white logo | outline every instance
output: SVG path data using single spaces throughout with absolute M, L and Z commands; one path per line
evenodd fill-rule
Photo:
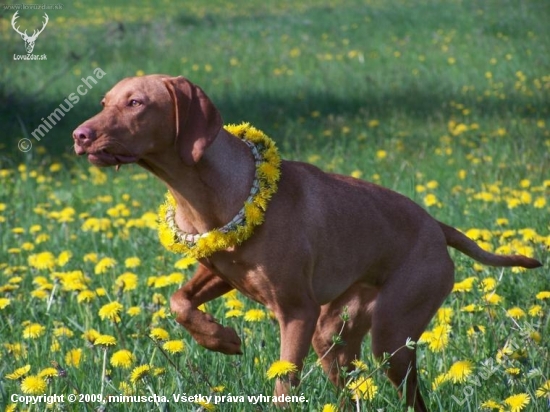
M 38 30 L 34 30 L 32 36 L 27 35 L 27 30 L 23 33 L 19 30 L 19 26 L 16 28 L 16 20 L 19 16 L 18 17 L 18 12 L 17 10 L 12 19 L 12 26 L 15 31 L 21 36 L 25 43 L 25 47 L 27 52 L 27 54 L 31 54 L 34 48 L 37 37 L 40 35 L 45 28 L 49 20 L 48 14 L 44 13 L 45 20 L 44 20 L 42 28 Z

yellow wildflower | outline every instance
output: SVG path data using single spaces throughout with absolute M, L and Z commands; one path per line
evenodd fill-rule
M 140 258 L 133 256 L 135 257 L 130 257 L 126 259 L 125 260 L 125 267 L 130 269 L 133 268 L 140 266 L 141 262 Z
M 113 367 L 125 368 L 129 368 L 135 360 L 135 356 L 129 350 L 123 349 L 114 353 L 111 357 L 110 362 Z
M 40 377 L 35 375 L 31 375 L 23 379 L 21 383 L 21 389 L 23 393 L 33 395 L 44 394 L 47 387 L 47 383 L 44 379 Z
M 52 252 L 43 252 L 42 253 L 34 254 L 29 256 L 28 261 L 29 265 L 34 268 L 39 269 L 50 269 L 50 270 L 54 268 L 56 263 L 56 259 Z
M 169 340 L 171 341 L 166 341 L 162 346 L 163 349 L 168 352 L 174 354 L 183 352 L 185 348 L 183 341 L 179 340 Z
M 10 299 L 6 298 L 0 298 L 0 310 L 6 308 L 11 303 Z
M 477 281 L 477 277 L 469 277 L 460 282 L 455 283 L 453 288 L 453 292 L 467 292 L 472 290 L 474 282 Z
M 539 388 L 538 388 L 536 392 L 536 396 L 537 398 L 546 397 L 550 399 L 550 380 L 548 380 Z
M 49 367 L 42 370 L 38 373 L 38 376 L 42 378 L 51 378 L 56 377 L 59 375 L 58 370 L 52 367 Z
M 495 293 L 493 292 L 492 292 L 483 296 L 483 300 L 487 303 L 493 305 L 497 305 L 503 301 L 503 298 Z
M 374 380 L 371 378 L 358 377 L 358 378 L 351 382 L 347 385 L 353 394 L 352 398 L 355 400 L 360 399 L 370 400 L 374 399 L 378 389 L 376 385 L 374 384 Z
M 297 366 L 289 361 L 283 360 L 279 360 L 272 363 L 272 364 L 266 373 L 267 379 L 279 378 L 298 371 Z
M 125 292 L 130 291 L 136 289 L 136 288 L 138 284 L 138 276 L 135 274 L 130 272 L 126 272 L 117 277 L 115 284 L 116 286 L 121 289 Z
M 23 338 L 28 339 L 36 339 L 42 336 L 45 332 L 45 327 L 37 323 L 32 323 L 28 325 L 27 325 L 23 331 Z
M 513 307 L 506 312 L 508 316 L 509 316 L 514 319 L 519 319 L 527 315 L 526 314 L 521 308 L 517 307 Z
M 530 402 L 531 398 L 527 393 L 521 393 L 516 395 L 511 396 L 505 399 L 503 403 L 509 406 L 511 412 L 519 412 L 523 410 Z
M 165 341 L 169 339 L 169 334 L 165 329 L 158 327 L 152 329 L 149 336 L 153 339 L 159 341 Z
M 150 365 L 142 365 L 133 369 L 131 373 L 130 379 L 131 383 L 135 384 L 139 381 L 146 377 L 151 371 L 151 369 Z
M 251 322 L 257 322 L 261 321 L 266 318 L 266 314 L 263 310 L 259 309 L 250 309 L 245 313 L 244 318 L 246 321 Z
M 95 338 L 93 344 L 97 346 L 101 346 L 105 348 L 116 345 L 117 341 L 116 340 L 113 336 L 107 335 L 100 335 Z
M 469 361 L 458 361 L 452 365 L 447 373 L 450 380 L 454 383 L 461 383 L 465 382 L 467 377 L 472 374 L 473 368 L 473 364 Z
M 18 380 L 25 376 L 30 370 L 31 366 L 27 364 L 27 365 L 24 366 L 16 369 L 16 370 L 11 373 L 5 375 L 5 378 L 11 380 Z
M 82 357 L 82 349 L 80 348 L 76 348 L 68 351 L 65 356 L 65 362 L 67 366 L 72 366 L 76 368 L 78 368 L 80 364 Z
M 116 301 L 109 303 L 102 306 L 99 311 L 99 315 L 102 320 L 108 319 L 109 320 L 116 323 L 120 322 L 121 319 L 119 315 L 123 308 L 123 305 Z
M 95 274 L 100 275 L 98 274 L 103 274 L 107 272 L 107 270 L 115 266 L 117 262 L 113 259 L 108 257 L 105 257 L 100 260 L 96 265 L 94 271 Z

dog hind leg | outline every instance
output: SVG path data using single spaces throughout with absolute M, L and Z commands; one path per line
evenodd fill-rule
M 320 359 L 323 369 L 333 384 L 341 388 L 346 382 L 340 372 L 342 367 L 347 367 L 349 372 L 353 369 L 352 360 L 360 359 L 362 342 L 364 337 L 369 331 L 371 327 L 371 314 L 374 300 L 378 292 L 374 288 L 355 283 L 343 294 L 335 300 L 321 307 L 321 314 L 317 323 L 312 343 L 315 350 Z M 333 339 L 334 335 L 339 335 L 342 343 L 334 345 Z M 347 319 L 345 323 L 342 318 L 345 309 Z

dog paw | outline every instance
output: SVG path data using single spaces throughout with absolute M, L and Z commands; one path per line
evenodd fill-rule
M 208 331 L 201 331 L 201 333 L 192 333 L 195 340 L 202 346 L 210 350 L 226 354 L 233 355 L 242 354 L 241 347 L 241 340 L 235 331 L 235 330 L 229 327 L 223 327 L 222 325 L 215 323 L 216 327 L 212 329 L 212 325 L 209 325 Z

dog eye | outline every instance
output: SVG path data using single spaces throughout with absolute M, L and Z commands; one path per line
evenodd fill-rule
M 134 99 L 130 100 L 130 101 L 128 105 L 132 107 L 136 107 L 141 106 L 142 103 L 140 101 Z

